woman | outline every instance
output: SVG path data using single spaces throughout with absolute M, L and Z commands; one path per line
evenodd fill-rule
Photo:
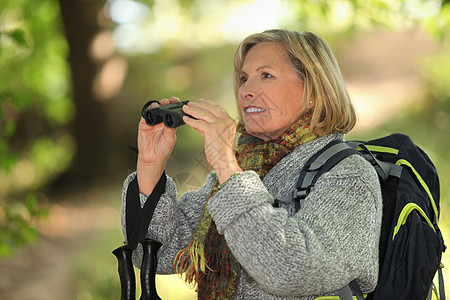
M 355 279 L 365 293 L 374 290 L 378 275 L 378 244 L 381 221 L 381 194 L 376 173 L 365 159 L 355 154 L 343 160 L 318 180 L 314 189 L 302 203 L 301 209 L 296 213 L 292 204 L 283 204 L 274 208 L 274 200 L 291 193 L 303 166 L 308 159 L 332 140 L 341 139 L 355 124 L 356 115 L 345 88 L 338 65 L 327 43 L 315 34 L 309 32 L 301 33 L 283 30 L 272 30 L 247 37 L 237 49 L 234 60 L 234 88 L 241 118 L 238 126 L 221 106 L 201 99 L 183 107 L 184 112 L 194 118 L 185 116 L 183 121 L 203 135 L 207 160 L 214 170 L 199 191 L 186 192 L 177 202 L 175 184 L 163 171 L 175 143 L 175 131 L 162 125 L 148 126 L 142 119 L 139 125 L 137 171 L 128 177 L 124 185 L 124 200 L 130 182 L 137 178 L 142 206 L 161 178 L 167 182 L 155 201 L 158 202 L 146 236 L 163 243 L 158 255 L 158 273 L 185 273 L 188 282 L 197 284 L 199 299 L 312 299 L 325 295 L 335 295 L 336 291 Z M 162 106 L 179 100 L 174 97 L 160 101 Z M 135 251 L 135 264 L 140 266 L 141 252 Z M 234 148 L 236 130 L 240 135 L 238 145 Z M 123 212 L 122 221 L 125 227 L 125 217 Z

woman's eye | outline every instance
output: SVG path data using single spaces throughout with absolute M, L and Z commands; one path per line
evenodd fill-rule
M 262 77 L 265 78 L 273 78 L 273 75 L 269 74 L 271 73 L 264 72 L 263 74 L 262 72 Z
M 239 80 L 241 85 L 243 84 L 247 81 L 247 77 L 245 76 L 241 76 Z

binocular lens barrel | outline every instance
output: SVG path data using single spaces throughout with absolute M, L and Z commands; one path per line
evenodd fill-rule
M 159 112 L 159 108 L 155 108 L 153 109 L 149 109 L 145 111 L 144 112 L 144 116 L 143 116 L 146 121 L 147 124 L 150 125 L 155 125 L 159 123 L 163 122 L 163 119 Z
M 170 112 L 166 112 L 163 117 L 163 121 L 166 126 L 171 128 L 175 128 L 185 124 L 181 117 L 184 115 L 178 115 L 180 114 Z
M 164 122 L 165 126 L 172 128 L 175 128 L 185 124 L 182 118 L 185 114 L 181 108 L 190 101 L 183 101 L 181 102 L 173 103 L 168 105 L 162 106 L 155 108 L 149 108 L 148 102 L 144 107 L 142 114 L 147 124 L 152 126 L 160 123 Z

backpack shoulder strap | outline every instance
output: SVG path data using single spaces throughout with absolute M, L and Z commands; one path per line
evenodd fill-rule
M 305 191 L 297 195 L 298 198 L 304 199 L 313 187 L 320 176 L 326 172 L 327 172 L 343 159 L 353 154 L 358 154 L 360 153 L 340 140 L 334 140 L 310 158 L 301 171 L 296 186 L 299 191 Z
M 358 300 L 364 300 L 366 299 L 363 294 L 356 280 L 353 280 L 347 285 L 337 291 L 336 292 L 337 297 L 338 296 L 340 300 L 352 300 L 356 298 Z M 355 297 L 352 296 L 354 293 Z
M 343 159 L 353 154 L 360 154 L 357 150 L 348 145 L 343 140 L 334 140 L 320 150 L 309 159 L 301 171 L 296 184 L 296 187 L 291 194 L 276 200 L 276 202 L 282 202 L 291 203 L 294 201 L 296 211 L 300 210 L 300 201 L 304 199 L 310 193 L 319 177 L 326 172 L 327 172 Z
M 355 148 L 343 141 L 339 140 L 336 140 L 331 142 L 321 150 L 310 158 L 301 172 L 296 185 L 297 193 L 297 199 L 294 198 L 294 203 L 297 212 L 300 208 L 300 201 L 305 198 L 310 192 L 321 175 L 329 171 L 342 160 L 351 155 L 356 154 L 361 155 L 361 153 Z M 365 299 L 355 279 L 337 292 L 337 294 L 341 300 L 348 300 L 353 299 L 352 294 L 354 294 L 358 300 L 363 300 Z
M 400 166 L 387 162 L 380 160 L 371 152 L 370 148 L 374 148 L 374 146 L 364 144 L 363 142 L 353 141 L 348 141 L 347 144 L 360 152 L 364 157 L 368 161 L 372 164 L 376 171 L 380 179 L 384 181 L 390 176 L 394 176 L 400 178 L 402 170 Z

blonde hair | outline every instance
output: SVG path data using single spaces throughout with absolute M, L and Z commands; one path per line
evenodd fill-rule
M 300 33 L 295 31 L 274 29 L 251 35 L 242 41 L 235 52 L 234 61 L 234 76 L 233 80 L 234 92 L 237 99 L 240 85 L 240 74 L 245 57 L 248 52 L 254 45 L 264 42 L 275 42 L 280 44 L 286 49 L 288 56 L 288 61 L 304 82 L 304 91 L 303 95 L 301 113 L 305 121 L 313 131 L 320 131 L 325 133 L 338 132 L 347 133 L 353 128 L 356 122 L 356 112 L 346 89 L 341 71 L 335 57 L 326 41 L 316 34 L 311 32 Z M 308 109 L 309 101 L 313 102 L 313 107 Z

